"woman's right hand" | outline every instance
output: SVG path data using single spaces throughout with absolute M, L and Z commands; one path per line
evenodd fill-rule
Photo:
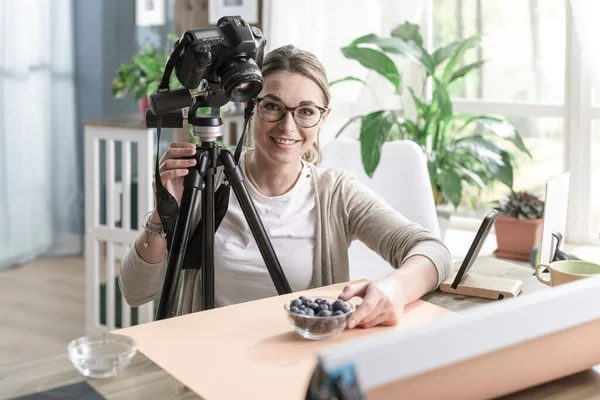
M 197 146 L 193 143 L 183 142 L 172 142 L 166 152 L 164 153 L 159 162 L 159 172 L 162 184 L 167 190 L 176 200 L 179 205 L 183 194 L 184 184 L 184 178 L 188 173 L 188 168 L 193 167 L 196 163 L 195 158 L 187 159 L 181 159 L 195 155 Z M 153 181 L 154 190 L 156 193 L 156 185 Z

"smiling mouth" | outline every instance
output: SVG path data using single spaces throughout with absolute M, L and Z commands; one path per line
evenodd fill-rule
M 271 137 L 271 139 L 275 142 L 279 144 L 286 145 L 292 145 L 300 141 L 298 140 L 286 139 Z

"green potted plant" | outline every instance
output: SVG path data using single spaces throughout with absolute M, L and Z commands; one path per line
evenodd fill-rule
M 122 63 L 117 70 L 111 86 L 113 98 L 122 98 L 132 91 L 134 99 L 138 104 L 139 110 L 143 118 L 145 118 L 145 111 L 149 107 L 148 98 L 151 94 L 155 93 L 162 77 L 167 59 L 169 53 L 155 48 L 146 44 L 132 57 L 130 63 Z M 170 89 L 182 87 L 174 73 L 170 76 Z M 167 41 L 167 48 L 171 48 L 175 41 L 179 39 L 176 35 L 169 34 Z
M 454 113 L 450 96 L 452 87 L 470 73 L 481 67 L 483 61 L 463 65 L 462 60 L 466 52 L 480 43 L 480 36 L 475 35 L 438 48 L 430 53 L 424 48 L 418 25 L 406 22 L 392 30 L 390 37 L 381 38 L 374 34 L 359 37 L 341 50 L 345 57 L 357 61 L 367 68 L 383 76 L 393 87 L 396 94 L 400 97 L 404 89 L 402 77 L 396 65 L 389 55 L 398 55 L 417 64 L 424 73 L 424 83 L 417 88 L 406 87 L 416 108 L 416 116 L 412 119 L 407 117 L 402 108 L 383 109 L 352 117 L 337 133 L 336 138 L 352 123 L 360 123 L 360 136 L 362 162 L 366 173 L 371 177 L 379 164 L 382 145 L 389 140 L 413 140 L 422 148 L 427 159 L 429 172 L 436 205 L 449 204 L 455 208 L 461 203 L 465 188 L 477 194 L 499 181 L 512 190 L 515 165 L 511 146 L 531 157 L 518 131 L 502 117 L 489 115 L 468 115 Z M 356 77 L 349 76 L 331 83 L 354 82 L 367 83 Z
M 499 257 L 527 261 L 529 261 L 530 255 L 533 248 L 541 244 L 544 208 L 545 203 L 533 194 L 526 191 L 514 192 L 514 191 L 495 204 L 495 208 L 500 213 L 495 222 L 495 228 L 498 246 L 495 254 Z

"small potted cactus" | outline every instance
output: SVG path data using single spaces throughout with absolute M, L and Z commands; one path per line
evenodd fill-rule
M 499 202 L 498 201 L 496 209 L 500 212 L 495 222 L 495 226 L 498 248 L 495 253 L 496 257 L 527 261 L 533 248 L 541 244 L 543 224 L 544 202 L 529 192 L 523 191 L 519 192 L 512 192 Z

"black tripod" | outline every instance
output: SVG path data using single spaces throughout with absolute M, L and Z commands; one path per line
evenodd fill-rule
M 245 177 L 230 151 L 219 146 L 216 141 L 222 134 L 222 120 L 219 114 L 219 108 L 214 108 L 210 115 L 196 114 L 200 103 L 196 102 L 189 109 L 188 121 L 192 126 L 194 136 L 198 137 L 202 144 L 196 146 L 196 164 L 189 171 L 184 180 L 184 189 L 169 250 L 166 274 L 156 318 L 157 320 L 169 318 L 172 314 L 182 267 L 184 261 L 192 227 L 192 214 L 198 199 L 198 193 L 201 192 L 201 230 L 202 239 L 201 243 L 202 305 L 203 310 L 214 308 L 214 245 L 215 223 L 215 172 L 222 165 L 226 179 L 224 183 L 232 187 L 255 239 L 279 295 L 292 292 L 252 200 L 243 182 Z

